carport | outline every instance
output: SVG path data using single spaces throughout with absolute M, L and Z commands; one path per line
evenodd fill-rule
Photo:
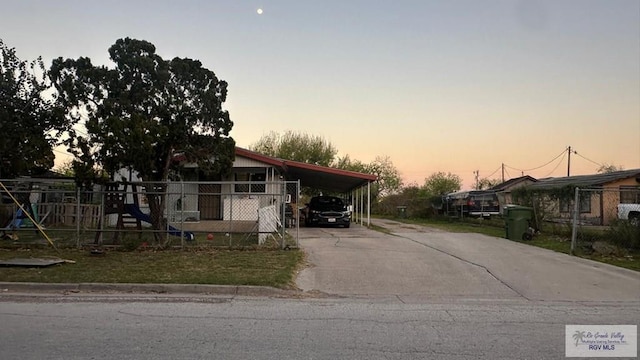
M 371 183 L 377 179 L 375 175 L 339 169 L 290 160 L 276 158 L 268 156 L 242 148 L 236 147 L 236 155 L 271 165 L 278 170 L 287 181 L 300 181 L 301 186 L 309 187 L 324 191 L 348 195 L 352 199 L 354 221 L 370 225 Z

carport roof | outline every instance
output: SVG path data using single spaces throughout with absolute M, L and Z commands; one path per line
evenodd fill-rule
M 268 164 L 280 169 L 285 176 L 287 180 L 300 180 L 301 186 L 309 187 L 332 192 L 345 193 L 374 181 L 378 178 L 375 175 L 339 169 L 301 162 L 277 158 L 268 156 L 236 146 L 236 156 L 240 156 Z

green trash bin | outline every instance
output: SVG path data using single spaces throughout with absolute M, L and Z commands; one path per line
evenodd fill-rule
M 530 240 L 532 236 L 531 232 L 529 230 L 533 216 L 533 208 L 529 207 L 514 205 L 508 205 L 504 207 L 503 212 L 505 223 L 506 238 L 512 240 Z
M 406 218 L 407 216 L 407 206 L 397 206 L 397 216 L 400 218 Z

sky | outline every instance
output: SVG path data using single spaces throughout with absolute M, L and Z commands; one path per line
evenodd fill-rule
M 369 163 L 380 157 L 388 157 L 399 171 L 404 183 L 422 185 L 428 176 L 438 171 L 461 176 L 464 190 L 475 186 L 476 171 L 479 178 L 501 179 L 503 163 L 505 180 L 527 174 L 537 178 L 567 175 L 569 145 L 576 153 L 571 154 L 570 175 L 592 174 L 604 163 L 630 169 L 640 168 L 640 0 L 220 0 L 146 1 L 130 0 L 72 1 L 22 0 L 1 3 L 0 38 L 25 61 L 41 56 L 48 66 L 53 58 L 91 57 L 93 63 L 112 66 L 106 50 L 119 38 L 129 37 L 151 41 L 163 58 L 184 57 L 197 59 L 230 85 L 226 105 L 234 125 L 231 135 L 240 147 L 249 147 L 267 133 L 293 131 L 323 137 L 338 149 L 339 155 Z M 67 159 L 59 148 L 58 163 Z

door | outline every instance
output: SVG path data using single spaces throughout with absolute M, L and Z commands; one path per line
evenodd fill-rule
M 222 220 L 221 211 L 221 184 L 199 184 L 199 194 L 198 209 L 200 212 L 200 220 Z

